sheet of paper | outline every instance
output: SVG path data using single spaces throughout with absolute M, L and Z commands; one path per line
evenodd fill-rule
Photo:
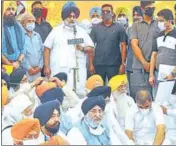
M 164 78 L 169 75 L 170 75 L 173 70 L 174 70 L 175 66 L 161 64 L 159 67 L 158 80 L 161 81 L 165 81 Z

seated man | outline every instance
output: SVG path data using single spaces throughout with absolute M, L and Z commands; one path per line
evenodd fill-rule
M 146 90 L 145 89 L 143 90 L 139 90 L 136 95 L 136 104 L 132 107 L 131 108 L 127 114 L 126 120 L 125 123 L 125 131 L 128 137 L 132 140 L 134 140 L 135 144 L 140 145 L 161 145 L 163 142 L 165 138 L 165 129 L 164 116 L 162 110 L 159 105 L 155 104 L 157 103 L 152 102 L 152 98 L 150 93 Z
M 5 145 L 36 145 L 36 140 L 38 137 L 40 133 L 40 124 L 38 120 L 39 119 L 26 119 L 19 121 L 19 122 L 12 126 L 9 126 L 8 129 L 3 131 L 2 136 L 2 144 Z
M 125 130 L 125 121 L 128 110 L 129 112 L 130 107 L 134 105 L 135 104 L 133 98 L 127 95 L 127 76 L 125 75 L 118 75 L 112 78 L 111 79 L 108 84 L 111 87 L 112 91 L 112 98 L 114 106 L 113 112 L 114 112 L 116 118 L 120 125 L 123 130 Z
M 105 125 L 104 120 L 103 122 L 104 115 L 103 117 L 105 106 L 105 99 L 101 96 L 98 96 L 94 97 L 90 97 L 83 101 L 85 102 L 82 103 L 82 107 L 81 107 L 84 114 L 84 117 L 77 123 L 75 127 L 72 128 L 69 132 L 67 136 L 70 143 L 70 144 L 75 145 L 109 145 L 110 143 L 109 131 Z
M 168 100 L 162 103 L 161 105 L 164 115 L 165 113 L 166 128 L 167 128 L 166 137 L 169 141 L 170 143 L 168 144 L 172 145 L 176 145 L 176 80 L 173 88 L 172 93 L 169 98 L 167 98 Z
M 35 118 L 39 119 L 40 123 L 40 130 L 42 131 L 38 139 L 38 143 L 36 144 L 40 144 L 44 142 L 49 140 L 52 136 L 56 135 L 60 135 L 61 136 L 65 139 L 65 135 L 59 130 L 60 126 L 60 122 L 61 122 L 60 118 L 61 114 L 60 109 L 60 104 L 58 100 L 52 100 L 54 101 L 50 101 L 38 106 L 35 110 L 34 113 L 34 118 Z

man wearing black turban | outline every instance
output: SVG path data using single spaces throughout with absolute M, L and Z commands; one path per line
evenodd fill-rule
M 108 127 L 107 129 L 105 121 L 103 120 L 104 118 L 105 101 L 104 97 L 100 96 L 96 96 L 94 97 L 89 97 L 83 101 L 81 108 L 84 115 L 83 119 L 74 127 L 70 130 L 67 136 L 71 145 L 76 145 L 74 144 L 81 145 L 110 145 L 110 140 Z M 77 141 L 75 141 L 75 139 L 80 139 Z
M 86 55 L 84 54 L 88 54 L 89 58 L 89 69 L 93 74 L 94 72 L 93 60 L 94 44 L 90 37 L 84 29 L 77 25 L 77 20 L 80 14 L 80 11 L 78 7 L 72 2 L 67 2 L 63 7 L 62 9 L 61 16 L 63 20 L 62 24 L 55 27 L 51 32 L 44 43 L 45 48 L 44 51 L 44 72 L 47 77 L 53 76 L 61 72 L 65 72 L 68 76 L 68 80 L 67 84 L 79 94 L 79 95 L 84 96 L 85 92 L 85 82 L 87 77 L 86 60 Z M 75 69 L 78 68 L 80 69 Z

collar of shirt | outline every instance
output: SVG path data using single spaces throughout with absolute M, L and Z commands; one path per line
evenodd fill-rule
M 35 21 L 36 26 L 37 25 L 41 25 L 45 24 L 46 21 L 42 19 L 40 24 Z
M 37 34 L 35 31 L 33 31 L 31 36 L 33 36 Z M 28 35 L 26 30 L 24 28 L 25 35 Z
M 152 20 L 150 24 L 151 24 L 157 20 L 154 18 L 152 18 Z M 141 20 L 143 21 L 140 21 L 140 23 L 147 23 L 148 24 L 145 20 Z

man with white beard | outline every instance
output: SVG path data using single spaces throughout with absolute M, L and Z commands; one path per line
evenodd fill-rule
M 114 105 L 116 110 L 114 110 L 114 114 L 115 114 L 117 119 L 119 123 L 123 130 L 124 128 L 125 130 L 125 123 L 126 115 L 132 105 L 133 106 L 135 104 L 133 98 L 127 95 L 127 77 L 124 73 L 124 75 L 118 75 L 112 78 L 111 79 L 108 84 L 111 88 L 112 92 L 112 100 L 114 100 L 115 105 Z

